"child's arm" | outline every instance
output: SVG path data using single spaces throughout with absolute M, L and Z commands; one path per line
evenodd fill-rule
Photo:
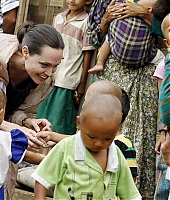
M 29 151 L 27 151 L 24 157 L 24 161 L 25 161 L 29 163 L 38 165 L 45 157 L 45 155 L 44 154 L 36 153 Z
M 164 158 L 165 163 L 169 166 L 170 166 L 170 136 L 168 136 L 168 137 L 165 141 L 161 146 L 161 150 Z
M 84 51 L 83 69 L 80 82 L 77 88 L 76 87 L 75 95 L 75 99 L 76 103 L 78 103 L 79 104 L 81 97 L 84 93 L 85 91 L 86 84 L 88 73 L 88 72 L 90 65 L 93 52 L 92 50 L 86 50 L 88 51 Z
M 42 185 L 38 182 L 36 181 L 34 189 L 34 200 L 46 200 L 46 197 L 47 189 Z
M 71 135 L 56 133 L 58 132 L 46 131 L 42 131 L 38 133 L 37 133 L 36 137 L 41 140 L 41 138 L 47 142 L 50 141 L 56 142 L 57 143 L 63 139 L 70 136 Z

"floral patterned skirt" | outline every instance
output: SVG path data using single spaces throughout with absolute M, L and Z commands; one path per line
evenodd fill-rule
M 98 80 L 109 80 L 117 83 L 120 87 L 126 91 L 130 98 L 131 103 L 131 107 L 127 117 L 125 121 L 122 126 L 122 133 L 126 135 L 131 141 L 136 149 L 138 169 L 137 186 L 144 200 L 145 199 L 153 199 L 155 187 L 155 176 L 156 172 L 155 165 L 156 155 L 154 151 L 156 140 L 157 125 L 158 103 L 158 99 L 157 80 L 153 76 L 156 67 L 151 64 L 146 65 L 146 66 L 134 69 L 123 66 L 115 60 L 110 56 L 105 65 L 105 69 L 97 75 Z

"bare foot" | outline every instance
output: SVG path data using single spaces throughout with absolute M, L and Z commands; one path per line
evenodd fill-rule
M 102 65 L 97 65 L 99 64 L 96 65 L 92 68 L 88 70 L 89 73 L 94 74 L 98 73 L 99 72 L 104 70 L 104 66 Z

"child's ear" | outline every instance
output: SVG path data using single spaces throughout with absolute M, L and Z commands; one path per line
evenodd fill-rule
M 87 0 L 85 1 L 86 5 L 87 5 L 91 4 L 93 1 L 94 0 Z
M 152 7 L 148 7 L 147 10 L 148 8 L 149 13 L 152 13 L 153 9 Z
M 80 122 L 80 117 L 78 116 L 76 116 L 76 123 L 79 130 Z
M 167 39 L 164 39 L 164 42 L 169 49 L 170 47 L 170 41 L 169 43 Z
M 0 109 L 0 116 L 4 111 L 4 109 Z

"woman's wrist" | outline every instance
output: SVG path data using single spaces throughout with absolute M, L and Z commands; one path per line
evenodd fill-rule
M 110 23 L 107 19 L 108 18 L 104 16 L 106 15 L 104 15 L 101 21 L 100 26 L 101 31 L 106 30 L 106 32 L 108 28 Z
M 110 21 L 108 21 L 107 16 L 108 15 L 104 14 L 103 18 L 102 18 L 100 26 L 101 28 L 105 27 L 109 28 L 108 27 L 110 23 Z
M 110 22 L 109 23 L 105 16 L 104 15 L 100 24 L 100 36 L 99 34 L 100 38 L 100 41 L 102 41 L 108 30 L 108 29 Z

